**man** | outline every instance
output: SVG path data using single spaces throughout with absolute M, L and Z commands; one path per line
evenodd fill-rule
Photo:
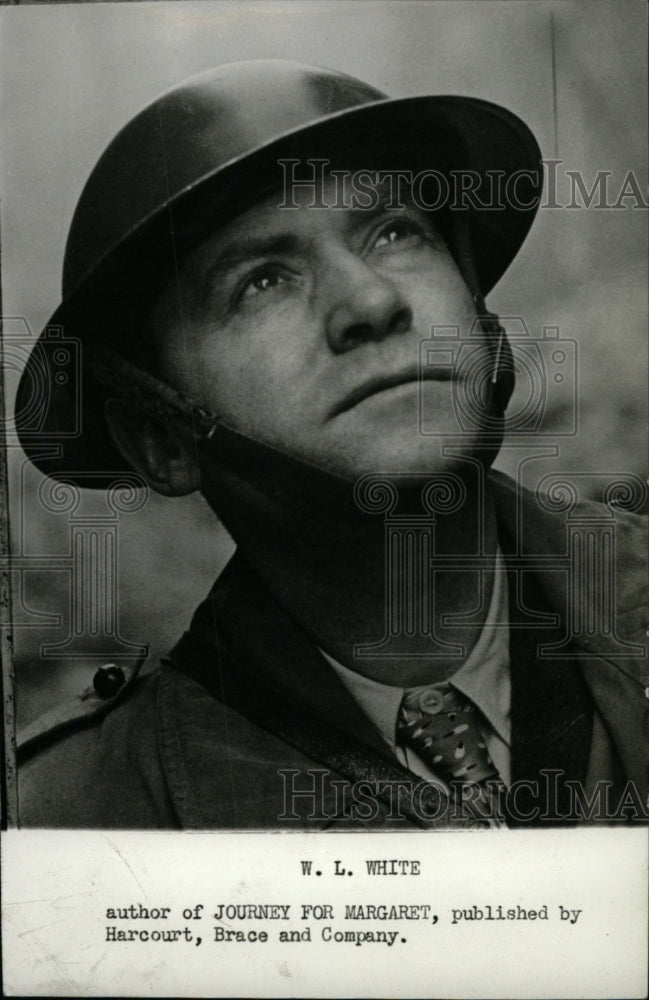
M 70 369 L 54 380 L 37 419 L 26 403 L 46 342 L 24 378 L 17 408 L 27 452 L 46 474 L 72 482 L 91 471 L 106 488 L 128 467 L 162 495 L 179 495 L 199 489 L 237 542 L 237 553 L 163 665 L 145 673 L 109 666 L 98 672 L 93 688 L 22 737 L 21 821 L 28 825 L 233 828 L 371 826 L 406 828 L 646 819 L 648 717 L 643 574 L 636 516 L 588 504 L 567 511 L 586 525 L 585 547 L 613 537 L 600 587 L 591 564 L 580 561 L 579 535 L 567 534 L 566 509 L 489 470 L 502 441 L 504 412 L 513 387 L 513 362 L 504 332 L 482 298 L 510 264 L 530 227 L 541 189 L 540 152 L 525 125 L 505 110 L 475 99 L 432 97 L 392 101 L 362 82 L 325 70 L 272 61 L 222 66 L 167 93 L 128 124 L 105 151 L 80 198 L 66 249 L 63 302 L 51 322 L 83 342 L 83 419 L 81 436 L 64 434 L 78 387 Z M 39 429 L 54 438 L 59 427 L 61 446 L 55 458 L 39 452 Z

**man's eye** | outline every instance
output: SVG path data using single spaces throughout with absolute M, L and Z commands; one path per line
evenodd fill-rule
M 240 299 L 248 299 L 259 296 L 287 283 L 287 277 L 275 268 L 266 267 L 254 273 L 246 280 L 240 294 Z
M 422 226 L 411 220 L 404 219 L 390 223 L 383 227 L 373 245 L 372 249 L 382 249 L 386 247 L 394 246 L 400 249 L 418 246 L 425 242 L 425 236 Z

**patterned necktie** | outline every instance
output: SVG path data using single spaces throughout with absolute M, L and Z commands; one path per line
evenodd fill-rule
M 446 681 L 438 684 L 409 689 L 405 693 L 400 707 L 396 730 L 398 742 L 412 748 L 455 793 L 460 793 L 470 809 L 483 818 L 493 819 L 498 826 L 504 821 L 499 801 L 505 787 L 487 751 L 485 740 L 479 728 L 476 708 Z

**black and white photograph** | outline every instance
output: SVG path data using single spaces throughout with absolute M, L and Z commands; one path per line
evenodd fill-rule
M 191 852 L 187 833 L 249 835 L 307 834 L 326 851 L 346 832 L 362 845 L 383 834 L 402 847 L 406 833 L 432 857 L 450 832 L 467 858 L 474 845 L 551 843 L 558 854 L 581 836 L 612 847 L 634 837 L 644 901 L 636 928 L 646 927 L 646 844 L 649 821 L 649 700 L 647 531 L 647 14 L 636 0 L 417 0 L 165 1 L 13 4 L 1 10 L 0 186 L 2 258 L 2 666 L 4 706 L 4 829 L 27 845 L 31 830 L 84 839 L 90 831 L 163 836 Z M 433 988 L 421 954 L 396 996 L 456 996 L 447 980 Z M 521 993 L 492 993 L 478 982 L 461 996 L 595 996 L 521 978 Z M 121 995 L 98 976 L 69 995 Z M 210 995 L 295 996 L 280 976 L 280 986 Z M 452 926 L 473 919 L 464 903 L 438 918 Z M 419 876 L 412 859 L 381 875 Z M 226 925 L 243 935 L 254 908 Z M 601 996 L 621 995 L 614 980 L 601 979 Z M 120 919 L 136 927 L 145 899 Z M 156 995 L 134 981 L 130 995 Z

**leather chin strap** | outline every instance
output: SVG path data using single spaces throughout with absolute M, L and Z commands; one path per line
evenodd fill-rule
M 156 419 L 170 420 L 181 418 L 193 425 L 195 435 L 199 439 L 208 439 L 213 433 L 220 420 L 219 416 L 210 411 L 119 354 L 107 348 L 90 345 L 85 350 L 91 372 L 97 381 L 116 396 L 131 404 L 141 412 Z
M 490 382 L 492 389 L 492 400 L 495 416 L 503 418 L 515 386 L 515 374 L 512 351 L 505 330 L 496 314 L 488 311 L 480 294 L 478 293 L 473 295 L 476 305 L 476 311 L 480 319 L 482 328 L 489 337 L 490 346 L 494 354 L 494 364 Z
M 166 383 L 115 352 L 103 347 L 88 345 L 85 350 L 93 376 L 105 387 L 119 397 L 134 404 L 140 411 L 157 419 L 176 419 L 180 417 L 190 422 L 198 440 L 209 440 L 222 418 L 190 398 L 181 394 Z M 477 314 L 494 358 L 492 375 L 490 381 L 493 416 L 500 417 L 504 415 L 515 385 L 513 357 L 506 332 L 497 315 L 487 310 L 476 273 L 466 216 L 455 212 L 451 221 L 451 251 L 458 267 L 473 297 Z
M 469 289 L 472 293 L 476 311 L 494 358 L 490 384 L 494 416 L 503 417 L 515 386 L 515 372 L 512 351 L 504 328 L 498 316 L 487 309 L 476 272 L 466 213 L 453 213 L 451 220 L 450 235 L 450 248 L 459 269 Z

